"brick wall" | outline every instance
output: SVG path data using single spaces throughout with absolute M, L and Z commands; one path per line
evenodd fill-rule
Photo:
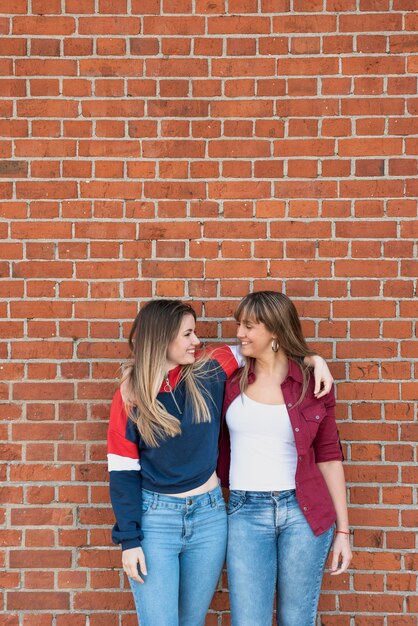
M 203 338 L 229 339 L 235 334 L 230 316 L 239 298 L 254 288 L 282 289 L 296 301 L 309 342 L 329 360 L 338 383 L 338 416 L 346 453 L 354 553 L 351 574 L 336 578 L 325 577 L 320 620 L 322 626 L 414 626 L 418 612 L 416 539 L 417 425 L 413 402 L 416 397 L 416 275 L 418 114 L 418 1 L 414 0 L 5 0 L 0 3 L 0 233 L 5 240 L 0 247 L 1 385 L 1 501 L 0 534 L 4 612 L 1 623 L 7 626 L 134 626 L 131 597 L 120 569 L 120 552 L 109 546 L 112 515 L 108 501 L 104 443 L 108 410 L 120 362 L 127 356 L 126 336 L 139 302 L 156 295 L 192 299 L 203 320 L 198 327 Z M 230 624 L 225 580 L 215 596 L 208 626 Z

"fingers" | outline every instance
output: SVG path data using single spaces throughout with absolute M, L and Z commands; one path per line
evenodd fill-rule
M 139 574 L 138 569 L 138 562 L 136 561 L 134 562 L 128 562 L 123 564 L 123 569 L 127 576 L 140 583 L 143 584 L 143 580 Z
M 134 567 L 124 567 L 124 571 L 127 575 L 130 578 L 142 584 L 144 583 L 144 581 L 139 574 L 137 565 L 136 563 Z
M 324 360 L 322 362 L 315 365 L 314 370 L 314 393 L 315 397 L 319 398 L 323 396 L 328 394 L 331 390 L 333 382 L 333 378 Z
M 130 573 L 126 572 L 129 578 L 135 580 L 141 584 L 145 583 L 144 582 L 144 581 L 140 576 L 138 572 L 139 571 L 133 572 L 133 571 Z
M 122 560 L 123 569 L 127 576 L 140 583 L 143 585 L 144 581 L 141 575 L 145 575 L 146 575 L 146 570 L 145 559 L 144 554 L 141 548 L 133 550 L 129 550 L 123 553 Z M 141 576 L 138 570 L 138 563 L 140 568 Z
M 340 575 L 341 574 L 347 570 L 350 562 L 350 560 L 344 560 L 346 561 L 342 561 L 339 567 L 334 571 L 333 570 L 330 572 L 332 576 Z
M 339 564 L 341 553 L 334 550 L 333 552 L 333 556 L 330 570 L 332 575 L 339 573 Z
M 334 380 L 332 377 L 327 379 L 326 383 L 324 383 L 324 388 L 325 394 L 329 394 L 331 392 L 334 381 Z
M 347 570 L 351 561 L 352 556 L 351 553 L 351 549 L 349 552 L 342 550 L 334 550 L 333 555 L 332 562 L 330 570 L 331 570 L 331 575 L 340 575 Z
M 325 381 L 321 381 L 323 385 L 321 389 L 314 393 L 314 394 L 318 399 L 328 394 L 331 390 L 333 381 L 329 381 L 328 379 Z
M 347 571 L 348 568 L 351 560 L 350 558 L 344 558 L 340 567 L 340 572 L 338 573 L 342 573 L 346 571 Z
M 330 372 L 326 369 L 324 372 L 315 376 L 315 381 L 314 394 L 316 398 L 320 398 L 326 395 L 331 391 L 334 380 Z
M 318 399 L 328 394 L 330 391 L 332 387 L 332 383 L 333 381 L 328 378 L 322 378 L 315 383 L 314 395 Z
M 147 571 L 145 557 L 145 556 L 142 550 L 141 553 L 141 555 L 139 557 L 139 565 L 141 573 L 145 576 L 147 575 Z

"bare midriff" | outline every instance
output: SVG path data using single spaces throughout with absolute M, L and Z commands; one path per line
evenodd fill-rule
M 216 472 L 213 472 L 209 479 L 203 484 L 191 490 L 185 492 L 179 493 L 163 494 L 168 495 L 176 497 L 186 497 L 196 495 L 200 495 L 205 493 L 214 489 L 218 486 L 218 478 Z

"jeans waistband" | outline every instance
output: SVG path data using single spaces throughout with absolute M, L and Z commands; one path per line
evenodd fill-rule
M 213 507 L 223 499 L 221 487 L 217 486 L 216 488 L 202 494 L 194 495 L 183 497 L 172 496 L 165 494 L 161 494 L 157 492 L 142 489 L 142 497 L 143 501 L 151 502 L 151 506 L 156 507 L 159 503 L 173 508 L 183 509 L 192 506 L 205 506 L 209 505 Z
M 273 497 L 279 499 L 283 499 L 288 498 L 296 494 L 296 489 L 289 489 L 291 490 L 275 491 L 255 491 L 235 490 L 231 490 L 231 494 L 248 498 L 269 499 Z

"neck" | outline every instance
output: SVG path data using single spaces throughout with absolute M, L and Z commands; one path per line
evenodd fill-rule
M 277 353 L 272 352 L 261 355 L 255 359 L 255 371 L 257 375 L 265 375 L 284 379 L 288 370 L 288 360 L 286 355 L 283 350 L 279 349 Z
M 166 366 L 166 371 L 167 373 L 179 367 L 179 364 L 176 363 L 172 363 L 167 361 Z

